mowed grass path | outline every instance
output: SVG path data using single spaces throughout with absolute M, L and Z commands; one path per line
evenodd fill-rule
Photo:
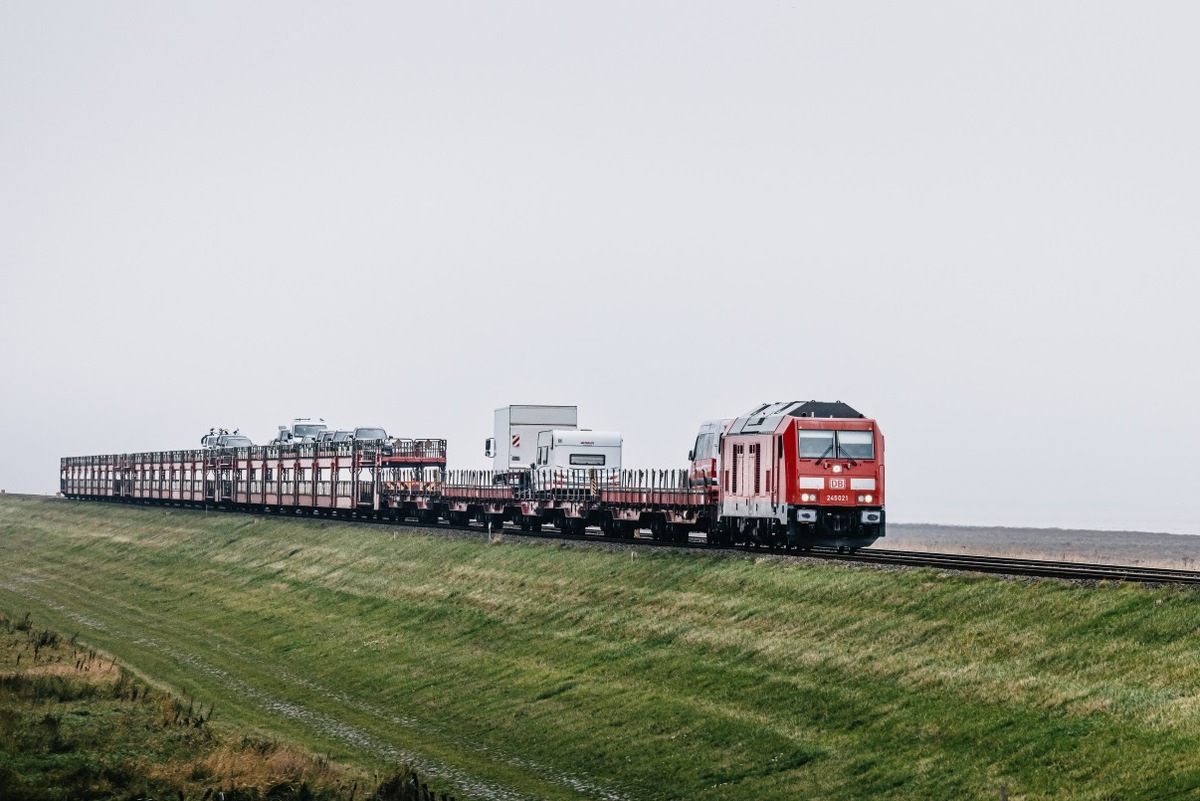
M 379 769 L 410 760 L 441 790 L 478 799 L 995 799 L 1002 784 L 1011 798 L 1152 799 L 1200 786 L 1200 594 L 1187 590 L 1026 582 L 921 571 L 892 572 L 776 558 L 577 547 L 336 523 L 33 499 L 0 498 L 0 610 L 31 612 L 45 624 L 110 651 L 146 675 L 218 709 L 216 718 L 254 724 L 344 761 Z

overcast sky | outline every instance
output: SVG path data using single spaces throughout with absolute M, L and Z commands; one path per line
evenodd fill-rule
M 212 426 L 239 427 L 260 443 L 293 416 L 321 416 L 338 427 L 381 423 L 394 435 L 448 438 L 451 467 L 488 467 L 481 451 L 496 407 L 512 403 L 578 404 L 582 425 L 624 432 L 626 466 L 682 467 L 699 422 L 781 399 L 843 400 L 878 421 L 886 436 L 890 521 L 1134 529 L 1200 534 L 1200 409 L 1196 399 L 1200 246 L 1200 7 L 1194 3 L 894 2 L 39 3 L 2 0 L 0 7 L 0 327 L 4 350 L 0 410 L 0 487 L 12 492 L 55 492 L 59 456 L 190 447 Z

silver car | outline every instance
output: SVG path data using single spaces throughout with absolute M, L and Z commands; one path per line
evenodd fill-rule
M 353 438 L 355 442 L 367 445 L 376 445 L 380 447 L 380 452 L 385 456 L 391 456 L 393 453 L 393 445 L 391 439 L 383 428 L 377 427 L 357 427 L 353 433 Z
M 212 429 L 209 433 L 203 436 L 201 442 L 202 447 L 209 450 L 233 448 L 242 448 L 253 447 L 253 443 L 248 437 L 241 435 L 237 429 L 231 434 L 225 429 L 220 430 Z

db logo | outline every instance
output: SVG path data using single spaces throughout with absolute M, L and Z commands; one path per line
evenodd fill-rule
M 829 478 L 829 486 L 831 490 L 844 490 L 846 487 L 846 478 Z

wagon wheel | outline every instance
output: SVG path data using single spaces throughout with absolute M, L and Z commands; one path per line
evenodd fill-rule
M 650 528 L 652 536 L 655 541 L 660 541 L 664 539 L 667 531 L 667 525 L 664 517 L 660 515 L 654 515 L 650 523 Z

